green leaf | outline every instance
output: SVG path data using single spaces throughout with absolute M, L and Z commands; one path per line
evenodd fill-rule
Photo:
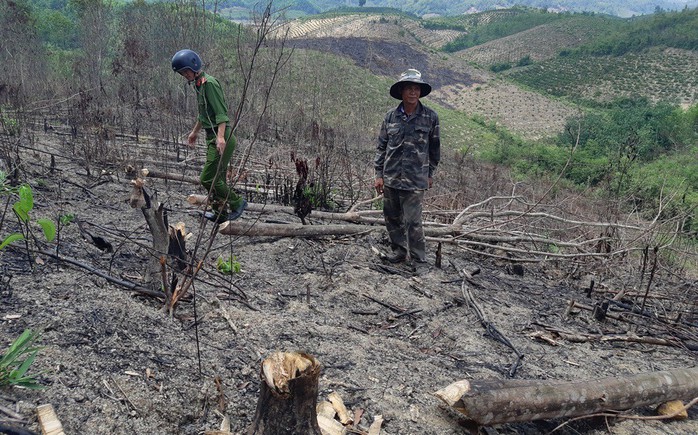
M 26 209 L 24 209 L 20 201 L 13 203 L 13 209 L 16 214 L 21 221 L 26 223 L 29 219 L 28 212 Z
M 56 227 L 53 221 L 45 218 L 37 219 L 37 223 L 41 226 L 45 236 L 48 242 L 54 241 L 56 234 Z
M 29 346 L 35 337 L 36 334 L 33 333 L 31 329 L 27 329 L 16 339 L 15 339 L 3 356 L 0 360 L 0 368 L 7 367 L 11 364 L 23 353 L 25 348 Z
M 20 379 L 24 377 L 24 375 L 28 370 L 31 365 L 34 361 L 39 350 L 35 350 L 29 357 L 25 359 L 19 368 L 14 371 L 13 370 L 13 375 L 18 379 Z
M 19 195 L 20 199 L 19 202 L 23 210 L 25 210 L 27 213 L 33 209 L 34 203 L 33 198 L 33 194 L 30 186 L 25 184 L 25 185 L 20 186 L 19 191 Z
M 28 222 L 29 218 L 28 214 L 33 208 L 34 204 L 32 191 L 29 185 L 23 184 L 25 185 L 20 186 L 18 190 L 19 200 L 13 204 L 13 209 L 17 215 L 19 219 L 23 222 Z
M 10 244 L 16 241 L 24 239 L 23 235 L 19 233 L 13 233 L 6 237 L 0 244 L 0 250 L 1 250 Z

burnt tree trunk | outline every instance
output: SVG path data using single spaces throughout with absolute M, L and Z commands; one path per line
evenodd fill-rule
M 321 435 L 316 412 L 318 389 L 318 384 L 321 367 L 319 363 L 313 356 L 302 353 L 288 353 L 278 352 L 263 361 L 260 376 L 262 380 L 258 402 L 253 422 L 246 435 Z
M 457 381 L 434 394 L 477 425 L 492 425 L 506 423 L 582 416 L 610 410 L 620 411 L 675 400 L 688 400 L 698 397 L 698 368 L 691 368 L 638 374 L 631 376 L 572 382 L 553 382 L 538 380 L 529 380 Z
M 148 285 L 155 290 L 163 288 L 163 267 L 162 262 L 166 261 L 168 253 L 170 238 L 164 213 L 164 205 L 154 200 L 147 193 L 144 188 L 144 181 L 141 179 L 132 180 L 133 186 L 133 190 L 129 199 L 129 203 L 132 208 L 140 208 L 153 238 L 152 242 L 154 253 L 148 261 L 144 280 Z
M 129 201 L 131 208 L 140 208 L 145 219 L 153 239 L 152 246 L 154 253 L 147 262 L 144 281 L 151 289 L 163 291 L 165 300 L 163 309 L 173 315 L 176 305 L 181 298 L 185 296 L 187 287 L 181 283 L 182 274 L 187 272 L 187 257 L 185 247 L 185 230 L 182 224 L 178 224 L 173 227 L 168 225 L 164 205 L 153 198 L 145 191 L 143 179 L 136 179 L 132 181 L 134 186 Z

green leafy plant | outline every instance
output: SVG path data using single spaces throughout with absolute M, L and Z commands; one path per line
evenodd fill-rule
M 21 233 L 13 233 L 4 238 L 0 243 L 0 249 L 3 249 L 12 243 L 17 241 L 24 240 L 24 244 L 28 261 L 33 269 L 34 262 L 29 243 L 30 239 L 33 235 L 30 223 L 30 211 L 34 208 L 33 194 L 30 186 L 25 184 L 16 189 L 19 199 L 13 204 L 12 208 L 19 221 L 21 229 Z M 35 222 L 40 226 L 47 241 L 52 242 L 56 236 L 56 226 L 52 220 L 43 218 L 39 218 Z
M 9 116 L 4 114 L 0 111 L 0 125 L 3 131 L 10 136 L 18 136 L 21 130 L 20 124 L 18 120 Z
M 59 222 L 61 226 L 66 226 L 73 222 L 75 218 L 74 214 L 64 214 L 59 217 Z
M 33 363 L 41 347 L 34 346 L 39 337 L 39 333 L 35 332 L 30 329 L 26 329 L 9 347 L 0 360 L 0 387 L 7 386 L 18 386 L 33 389 L 39 389 L 43 388 L 32 375 L 27 375 L 28 370 Z
M 4 248 L 15 241 L 24 240 L 30 233 L 29 223 L 31 221 L 29 213 L 34 208 L 33 194 L 30 186 L 25 184 L 19 187 L 18 191 L 19 199 L 14 203 L 12 208 L 23 227 L 23 233 L 13 233 L 6 237 L 0 244 L 0 249 Z M 47 241 L 52 242 L 56 236 L 56 226 L 51 219 L 40 218 L 35 221 L 41 228 Z
M 222 256 L 218 257 L 217 262 L 217 270 L 222 273 L 228 275 L 235 273 L 241 273 L 241 265 L 235 256 L 231 255 L 228 259 L 224 259 Z

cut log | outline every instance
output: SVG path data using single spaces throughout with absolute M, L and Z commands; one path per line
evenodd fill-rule
M 537 380 L 475 381 L 462 380 L 454 383 L 435 393 L 443 401 L 466 416 L 470 421 L 482 426 L 506 423 L 582 416 L 610 410 L 620 411 L 675 400 L 689 400 L 698 396 L 698 367 L 694 368 L 645 373 L 630 376 L 575 382 L 553 382 Z
M 359 222 L 372 223 L 377 222 L 382 223 L 383 219 L 370 218 L 359 212 L 335 213 L 313 210 L 310 216 L 314 218 L 326 220 L 334 220 L 352 222 Z M 247 203 L 246 211 L 262 213 L 273 213 L 275 212 L 295 215 L 294 207 L 265 204 L 251 203 Z M 207 195 L 190 194 L 187 199 L 190 204 L 198 206 L 205 206 L 207 203 Z
M 305 237 L 322 236 L 345 235 L 356 235 L 370 232 L 380 228 L 361 225 L 353 225 L 349 224 L 337 225 L 304 225 L 299 223 L 293 224 L 279 224 L 263 223 L 252 221 L 227 221 L 220 225 L 219 232 L 224 235 L 259 236 L 284 237 Z
M 200 180 L 198 177 L 188 176 L 181 174 L 176 174 L 164 172 L 153 169 L 143 168 L 138 175 L 140 177 L 146 177 L 163 179 L 175 181 L 180 181 L 196 185 L 200 185 Z
M 263 361 L 260 376 L 262 380 L 254 420 L 246 435 L 321 435 L 316 412 L 318 388 L 318 384 L 321 368 L 319 362 L 311 355 L 300 353 L 277 352 Z

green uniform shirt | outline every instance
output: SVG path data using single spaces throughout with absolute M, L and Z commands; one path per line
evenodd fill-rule
M 198 112 L 198 116 L 197 120 L 201 122 L 203 128 L 208 129 L 215 129 L 219 124 L 229 122 L 229 118 L 227 112 L 227 107 L 222 89 L 217 79 L 203 72 L 195 82 L 195 89 L 197 94 Z

